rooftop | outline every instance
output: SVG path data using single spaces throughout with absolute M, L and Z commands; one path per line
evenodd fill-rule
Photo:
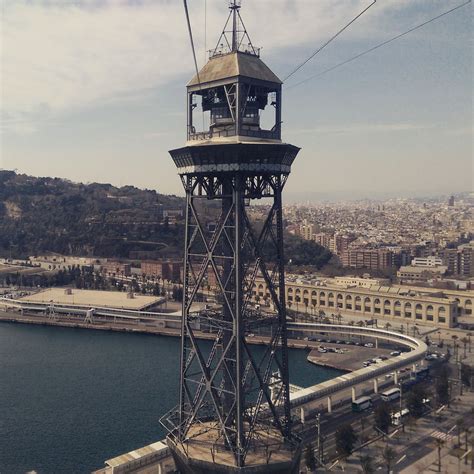
M 259 57 L 251 54 L 239 51 L 235 51 L 229 53 L 215 56 L 208 61 L 199 73 L 199 82 L 196 74 L 188 84 L 188 87 L 214 82 L 239 76 L 251 78 L 273 83 L 282 84 L 281 80 L 273 73 Z
M 134 298 L 129 298 L 127 293 L 121 292 L 89 290 L 58 288 L 52 288 L 21 298 L 21 301 L 36 303 L 49 303 L 65 305 L 89 307 L 104 307 L 134 310 L 143 310 L 161 302 L 161 297 L 150 296 L 138 294 L 134 294 Z M 68 294 L 69 290 L 72 293 Z

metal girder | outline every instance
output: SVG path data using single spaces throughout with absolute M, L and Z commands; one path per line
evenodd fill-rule
M 182 177 L 186 195 L 186 216 L 181 353 L 180 396 L 178 408 L 167 418 L 167 427 L 174 439 L 185 451 L 192 427 L 214 421 L 227 449 L 233 454 L 236 466 L 244 467 L 247 454 L 254 443 L 266 443 L 258 433 L 263 429 L 277 429 L 288 442 L 292 442 L 289 398 L 288 357 L 286 342 L 286 314 L 284 290 L 283 230 L 281 203 L 281 192 L 287 176 L 268 173 L 215 173 L 210 175 L 189 174 Z M 260 312 L 252 308 L 251 300 L 257 274 L 262 275 L 266 283 L 274 310 Z M 262 226 L 257 232 L 246 211 L 246 200 L 270 198 L 272 202 Z M 192 310 L 198 294 L 208 289 L 211 275 L 220 305 L 213 309 Z M 245 339 L 249 332 L 260 331 L 269 337 L 269 343 L 265 349 L 250 347 Z M 199 338 L 197 331 L 213 331 L 215 327 L 218 331 L 212 344 Z M 272 400 L 270 388 L 275 383 L 282 387 Z M 203 198 L 210 202 L 212 206 L 202 207 Z M 220 215 L 212 226 L 213 212 Z M 211 440 L 209 449 L 215 449 Z

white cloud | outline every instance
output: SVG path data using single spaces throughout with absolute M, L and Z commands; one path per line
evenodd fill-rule
M 77 2 L 39 0 L 33 3 L 10 0 L 2 8 L 2 85 L 1 98 L 5 127 L 23 121 L 34 122 L 74 108 L 116 100 L 129 100 L 144 90 L 154 89 L 183 74 L 192 74 L 192 61 L 182 5 L 178 0 L 84 0 Z M 338 2 L 331 0 L 261 0 L 244 6 L 242 14 L 254 42 L 275 54 L 290 45 L 294 46 L 311 43 L 311 47 L 321 43 L 370 2 L 370 0 L 349 0 Z M 387 0 L 383 3 L 378 3 L 344 36 L 357 35 L 367 36 L 376 26 L 377 18 L 382 19 L 393 9 L 400 9 L 409 0 Z M 207 32 L 207 48 L 213 47 L 227 14 L 223 1 L 208 1 Z M 204 52 L 204 0 L 189 1 L 199 58 L 203 62 Z

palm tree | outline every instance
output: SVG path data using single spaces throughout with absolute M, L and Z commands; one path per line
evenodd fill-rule
M 438 472 L 441 472 L 441 450 L 445 443 L 445 441 L 441 439 L 437 438 L 435 440 L 438 452 Z
M 375 472 L 375 468 L 373 465 L 373 458 L 369 455 L 362 455 L 360 458 L 360 462 L 362 469 L 363 473 L 367 474 L 371 474 Z
M 456 421 L 457 432 L 458 440 L 458 445 L 461 446 L 461 434 L 463 430 L 464 432 L 465 427 L 465 423 L 463 418 L 458 418 Z
M 454 353 L 456 361 L 457 361 L 458 356 L 457 351 L 457 346 L 456 342 L 458 338 L 458 336 L 457 335 L 453 335 L 452 337 L 453 341 L 453 345 Z
M 469 339 L 467 337 L 463 337 L 461 340 L 462 344 L 463 342 L 464 353 L 463 358 L 466 358 L 467 356 L 466 352 L 467 346 L 468 342 L 469 344 Z

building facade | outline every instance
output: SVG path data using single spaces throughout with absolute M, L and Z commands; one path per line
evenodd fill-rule
M 359 316 L 363 319 L 381 318 L 390 320 L 394 324 L 416 323 L 441 327 L 452 327 L 456 325 L 458 316 L 472 316 L 472 303 L 474 299 L 474 291 L 440 290 L 409 286 L 382 286 L 374 285 L 369 288 L 361 286 L 344 286 L 335 284 L 332 280 L 329 281 L 303 282 L 286 282 L 286 295 L 288 307 L 298 311 L 316 315 L 321 309 L 328 315 L 339 312 L 353 316 Z M 254 301 L 266 303 L 269 296 L 264 281 L 260 279 L 255 285 L 253 291 Z

